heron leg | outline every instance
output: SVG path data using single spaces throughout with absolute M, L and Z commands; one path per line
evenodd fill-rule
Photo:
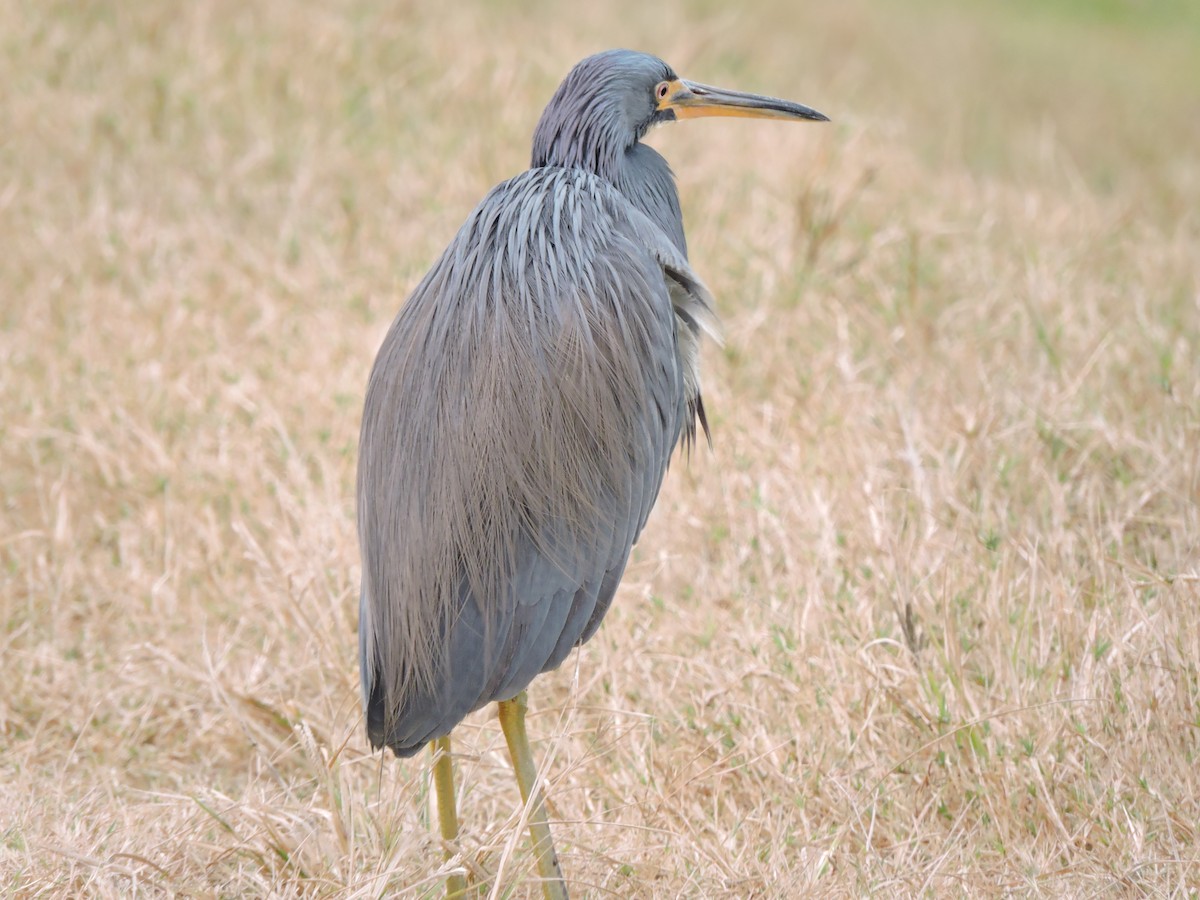
M 546 900 L 567 900 L 568 894 L 550 832 L 540 787 L 536 781 L 537 774 L 525 727 L 527 694 L 523 691 L 513 699 L 499 702 L 499 718 L 509 749 L 522 798 L 529 810 L 529 829 Z
M 448 735 L 429 742 L 433 760 L 433 777 L 437 801 L 440 832 L 443 839 L 444 857 L 448 862 L 453 856 L 452 848 L 458 837 L 458 824 L 452 763 L 450 737 Z M 458 874 L 453 874 L 447 877 L 446 889 L 448 898 L 461 897 L 466 894 L 467 886 L 465 876 Z

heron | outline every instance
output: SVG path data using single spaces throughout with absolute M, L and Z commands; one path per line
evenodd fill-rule
M 448 860 L 459 834 L 449 733 L 470 713 L 494 701 L 513 764 L 545 897 L 567 897 L 525 728 L 526 688 L 538 674 L 558 668 L 572 650 L 592 637 L 607 612 L 676 449 L 710 433 L 701 394 L 699 351 L 702 339 L 719 334 L 713 297 L 689 262 L 679 197 L 669 163 L 642 139 L 657 124 L 709 115 L 825 122 L 828 117 L 802 104 L 690 82 L 653 54 L 611 49 L 575 64 L 548 103 L 533 134 L 531 167 L 489 191 L 399 311 L 376 356 L 365 395 L 357 476 L 357 520 L 362 559 L 359 641 L 362 696 L 370 744 L 408 758 L 430 745 L 441 835 Z M 450 895 L 467 890 L 458 873 L 446 881 Z

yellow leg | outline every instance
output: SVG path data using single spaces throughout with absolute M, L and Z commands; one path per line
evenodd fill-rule
M 567 900 L 568 894 L 551 836 L 541 792 L 536 783 L 536 768 L 533 761 L 524 722 L 527 705 L 526 693 L 523 691 L 512 700 L 499 702 L 499 718 L 509 749 L 522 798 L 529 810 L 529 829 L 546 900 Z
M 444 849 L 445 859 L 449 860 L 453 855 L 451 847 L 457 841 L 458 825 L 452 764 L 450 736 L 434 739 L 429 745 L 433 758 L 433 776 L 437 800 L 440 831 L 445 845 Z M 467 890 L 467 884 L 464 876 L 455 874 L 447 878 L 446 890 L 449 898 L 464 896 Z

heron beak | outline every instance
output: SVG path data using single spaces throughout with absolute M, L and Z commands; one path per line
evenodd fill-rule
M 656 104 L 660 111 L 673 111 L 677 119 L 717 116 L 792 120 L 828 121 L 828 117 L 813 109 L 798 103 L 771 97 L 728 90 L 678 79 L 670 83 L 666 95 Z

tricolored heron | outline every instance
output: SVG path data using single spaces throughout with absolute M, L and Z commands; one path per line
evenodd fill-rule
M 688 82 L 652 55 L 616 49 L 589 57 L 573 68 L 547 105 L 534 134 L 531 168 L 497 186 L 484 198 L 402 308 L 383 342 L 370 376 L 362 424 L 357 484 L 359 533 L 363 563 L 359 632 L 362 689 L 370 743 L 407 757 L 432 743 L 442 833 L 449 843 L 458 835 L 448 734 L 469 713 L 495 700 L 529 818 L 535 854 L 547 897 L 565 896 L 524 727 L 525 688 L 536 675 L 555 668 L 598 629 L 659 491 L 673 448 L 707 430 L 697 362 L 700 338 L 717 327 L 712 297 L 689 264 L 678 195 L 667 161 L 641 141 L 653 125 L 702 115 L 825 121 L 825 116 L 801 104 Z M 447 886 L 452 893 L 466 888 L 457 875 Z

